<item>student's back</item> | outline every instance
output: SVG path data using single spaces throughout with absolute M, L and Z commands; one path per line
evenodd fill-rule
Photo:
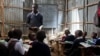
M 66 35 L 65 41 L 74 41 L 75 39 L 76 38 L 72 35 L 68 35 L 67 37 Z
M 72 56 L 80 56 L 81 52 L 80 54 L 80 49 L 77 47 L 79 47 L 81 42 L 85 42 L 85 40 L 82 36 L 83 34 L 81 30 L 77 30 L 75 33 L 75 36 L 78 38 L 75 39 L 73 44 L 69 52 L 69 55 Z
M 51 56 L 49 47 L 43 42 L 44 38 L 46 38 L 45 32 L 43 31 L 39 31 L 39 33 L 38 31 L 36 35 L 37 41 L 34 41 L 32 44 L 32 48 L 29 49 L 27 56 Z
M 0 56 L 7 56 L 8 54 L 7 42 L 3 40 L 2 40 L 1 36 L 2 38 L 1 33 L 0 31 Z
M 66 37 L 64 41 L 74 42 L 75 38 L 73 35 L 70 35 L 66 36 Z M 66 43 L 64 48 L 66 49 L 70 49 L 72 45 L 71 43 L 67 43 L 67 45 Z
M 8 43 L 8 46 L 9 56 L 23 56 L 25 53 L 25 51 L 22 45 L 22 41 L 21 43 L 20 39 L 22 35 L 22 31 L 19 29 L 14 29 L 13 32 L 13 37 L 11 38 L 10 39 Z
M 50 53 L 49 47 L 45 44 L 40 42 L 35 42 L 37 41 L 33 42 L 32 46 L 33 47 L 29 49 L 28 56 L 51 56 Z
M 100 48 L 98 47 L 96 47 L 95 49 L 94 47 L 94 51 L 96 55 L 100 55 Z M 98 38 L 95 45 L 100 45 L 100 37 L 99 40 Z
M 18 41 L 11 41 L 8 46 L 9 54 L 7 55 L 12 56 L 22 56 L 16 49 L 15 51 L 15 46 L 17 42 Z
M 98 40 L 97 38 L 96 45 L 100 45 L 100 37 Z
M 8 49 L 4 44 L 0 43 L 0 56 L 7 56 L 8 54 Z

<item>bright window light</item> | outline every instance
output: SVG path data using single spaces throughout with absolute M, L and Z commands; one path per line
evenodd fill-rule
M 80 22 L 79 18 L 79 14 L 78 9 L 74 9 L 73 11 L 72 9 L 72 18 L 71 23 Z M 76 30 L 79 30 L 80 28 L 80 24 L 72 24 L 71 27 L 71 33 L 74 34 Z
M 35 2 L 35 0 L 33 0 L 33 5 Z
M 25 2 L 25 0 L 21 0 L 24 2 Z

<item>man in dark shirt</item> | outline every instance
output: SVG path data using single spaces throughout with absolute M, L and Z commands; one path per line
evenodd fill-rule
M 43 17 L 38 11 L 38 6 L 39 5 L 35 4 L 33 5 L 32 6 L 32 12 L 30 12 L 27 16 L 27 23 L 29 27 L 39 27 L 43 25 Z

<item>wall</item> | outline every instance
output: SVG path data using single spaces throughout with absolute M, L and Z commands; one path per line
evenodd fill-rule
M 81 29 L 84 31 L 87 31 L 89 36 L 90 36 L 92 32 L 97 32 L 97 29 L 93 23 L 95 21 L 93 21 L 95 13 L 96 13 L 97 7 L 97 3 L 100 1 L 98 0 L 67 0 L 68 2 L 67 1 L 68 6 L 67 10 L 68 8 L 67 12 L 68 10 L 68 17 L 66 18 L 67 20 L 67 27 L 71 28 L 69 29 L 74 28 L 74 27 L 70 25 L 78 24 L 81 25 L 79 26 L 80 28 Z M 71 18 L 76 16 L 72 16 L 73 11 L 74 9 L 78 9 L 79 18 L 79 22 L 74 22 L 72 23 L 70 22 L 75 19 Z M 71 29 L 71 31 L 72 31 L 72 30 Z
M 12 29 L 10 28 L 18 28 L 22 29 L 23 27 L 22 28 L 23 20 L 23 8 L 22 10 L 23 6 L 23 1 L 21 0 L 4 0 L 4 21 L 5 25 L 4 26 L 4 31 L 6 35 L 8 31 Z
M 28 28 L 26 24 L 25 25 L 26 21 L 26 17 L 29 12 L 31 12 L 31 10 L 32 0 L 4 0 L 4 10 L 3 8 L 4 12 L 4 26 L 2 26 L 2 23 L 1 26 L 2 27 L 4 27 L 4 33 L 7 34 L 7 32 L 13 28 L 18 28 L 22 29 L 23 33 L 26 34 L 28 33 Z M 57 0 L 48 0 L 50 1 L 46 0 L 36 0 L 36 3 L 39 4 L 39 10 L 43 16 L 44 18 L 43 22 L 44 21 L 43 25 L 44 23 L 44 30 L 51 31 L 52 31 L 52 28 L 55 32 L 55 30 L 59 30 L 60 31 L 64 26 L 64 22 L 66 22 L 62 19 L 65 19 L 64 16 L 65 18 L 64 14 L 64 10 L 62 9 L 66 8 L 63 6 L 65 5 L 64 1 L 60 0 L 59 1 Z
M 57 15 L 58 12 L 56 0 L 48 0 L 50 1 L 44 0 L 36 0 L 36 2 L 39 6 L 39 11 L 43 16 L 43 22 L 44 28 L 57 28 L 57 20 L 58 22 L 57 18 L 58 20 Z

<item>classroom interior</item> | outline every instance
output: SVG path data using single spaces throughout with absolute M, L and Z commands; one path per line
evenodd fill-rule
M 92 35 L 95 33 L 98 40 L 100 36 L 100 24 L 99 11 L 100 7 L 98 7 L 99 5 L 100 0 L 0 0 L 0 34 L 1 34 L 0 38 L 0 42 L 2 42 L 1 40 L 8 38 L 8 32 L 13 29 L 20 29 L 22 32 L 22 40 L 25 44 L 30 41 L 28 37 L 28 34 L 32 31 L 30 31 L 29 27 L 26 22 L 27 22 L 27 16 L 32 10 L 32 5 L 34 4 L 38 4 L 38 8 L 39 14 L 40 12 L 43 17 L 43 28 L 42 26 L 41 30 L 45 31 L 46 35 L 46 37 L 44 41 L 45 45 L 46 43 L 50 49 L 51 56 L 78 56 L 76 53 L 78 52 L 76 51 L 71 51 L 75 54 L 69 55 L 70 51 L 69 49 L 71 49 L 73 45 L 75 40 L 70 42 L 70 41 L 63 40 L 63 37 L 66 37 L 66 35 L 65 31 L 68 30 L 70 31 L 70 34 L 76 37 L 75 35 L 77 30 L 81 30 L 84 35 L 84 32 L 88 33 L 86 35 L 86 40 L 85 43 L 78 43 L 82 46 L 78 46 L 78 49 L 80 49 L 80 54 L 79 56 L 95 56 L 97 55 L 99 56 L 100 54 L 96 54 L 95 55 L 96 51 L 100 52 L 100 47 L 98 43 L 98 45 L 94 45 L 97 44 L 90 41 L 90 43 L 87 39 L 92 39 Z M 67 49 L 67 44 L 71 44 L 70 48 L 68 47 Z M 94 52 L 94 50 L 92 50 L 97 48 L 99 49 Z M 27 46 L 29 45 L 25 45 L 25 47 Z M 82 34 L 82 37 L 84 36 Z M 76 49 L 75 47 L 74 49 Z M 97 17 L 99 18 L 96 18 Z

